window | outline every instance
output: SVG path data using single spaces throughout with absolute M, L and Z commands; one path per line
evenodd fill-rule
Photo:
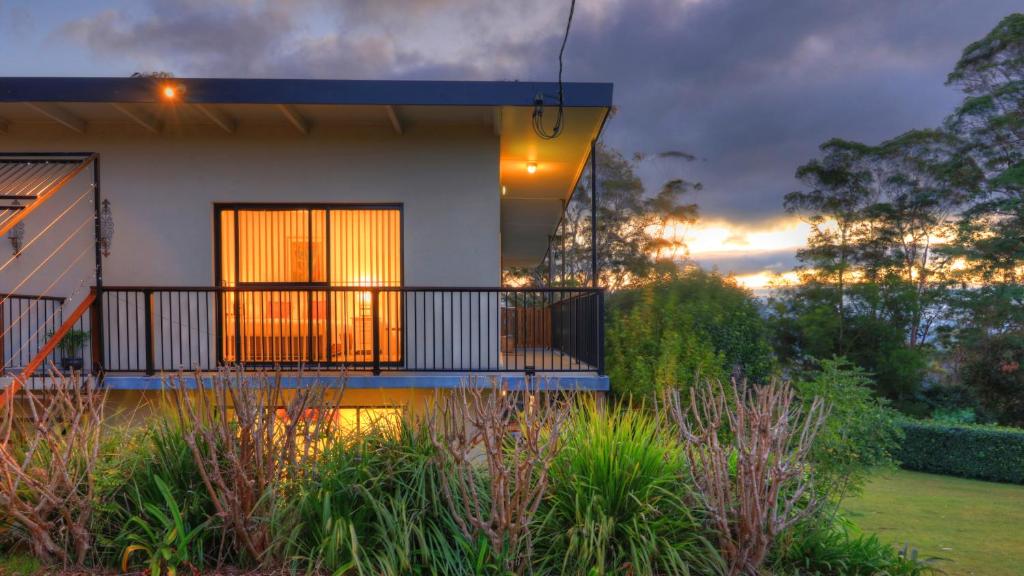
M 323 362 L 328 363 L 363 364 L 372 362 L 374 324 L 373 297 L 377 291 L 377 328 L 381 362 L 401 361 L 401 296 L 399 292 L 359 290 L 364 287 L 393 287 L 402 286 L 402 230 L 400 206 L 290 205 L 242 205 L 218 205 L 215 209 L 217 272 L 218 285 L 237 289 L 225 293 L 221 315 L 223 360 L 230 362 L 265 363 Z

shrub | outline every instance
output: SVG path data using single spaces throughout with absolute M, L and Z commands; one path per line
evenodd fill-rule
M 680 446 L 653 418 L 635 409 L 617 408 L 600 409 L 591 402 L 574 412 L 565 432 L 565 444 L 551 468 L 551 490 L 543 506 L 538 558 L 539 573 L 564 574 L 611 574 L 624 572 L 640 575 L 658 574 L 717 573 L 722 564 L 713 547 L 703 536 L 700 513 L 694 511 L 689 487 L 680 474 L 683 465 Z
M 901 551 L 889 544 L 881 542 L 876 535 L 853 534 L 851 525 L 841 518 L 832 516 L 826 519 L 815 518 L 797 525 L 781 539 L 773 554 L 771 565 L 772 573 L 780 575 L 790 574 L 802 576 L 840 574 L 846 576 L 917 576 L 933 572 L 931 565 L 932 560 L 921 560 L 916 557 L 916 551 L 905 548 Z
M 808 458 L 816 436 L 828 413 L 819 399 L 803 409 L 790 385 L 779 382 L 739 389 L 735 383 L 728 388 L 714 381 L 691 390 L 688 406 L 677 392 L 667 396 L 675 426 L 685 448 L 686 460 L 695 488 L 708 512 L 710 528 L 716 537 L 719 549 L 728 565 L 729 575 L 758 574 L 777 537 L 793 525 L 815 512 L 817 503 L 814 486 L 808 477 Z
M 463 537 L 470 541 L 488 540 L 492 557 L 506 571 L 521 574 L 529 568 L 532 556 L 534 518 L 548 490 L 549 470 L 561 447 L 561 431 L 572 405 L 557 394 L 541 393 L 540 383 L 533 380 L 523 390 L 514 391 L 499 387 L 495 380 L 487 388 L 472 381 L 438 400 L 429 427 L 438 466 L 448 479 L 440 485 L 443 497 Z
M 135 518 L 146 518 L 148 506 L 166 507 L 168 497 L 164 492 L 164 488 L 181 512 L 185 526 L 215 525 L 216 513 L 183 432 L 174 422 L 156 415 L 147 429 L 111 430 L 106 455 L 97 471 L 97 511 L 93 528 L 98 540 L 99 563 L 111 567 L 121 567 L 125 549 L 137 543 L 125 529 Z M 203 533 L 207 541 L 194 543 L 193 547 L 212 554 L 220 549 L 216 531 L 209 530 Z M 197 566 L 235 561 L 235 558 L 199 556 L 190 561 Z
M 863 485 L 871 468 L 895 466 L 895 456 L 901 436 L 897 412 L 889 407 L 888 401 L 877 397 L 872 390 L 873 383 L 866 372 L 841 357 L 820 361 L 818 370 L 811 373 L 805 380 L 796 383 L 797 392 L 807 408 L 818 398 L 829 406 L 829 413 L 825 423 L 815 440 L 811 454 L 811 460 L 819 493 L 829 496 L 835 504 L 849 493 L 856 493 Z
M 299 559 L 307 570 L 337 573 L 353 567 L 364 573 L 385 574 L 461 574 L 470 572 L 457 526 L 449 515 L 441 494 L 440 484 L 445 478 L 434 465 L 434 447 L 426 430 L 403 420 L 396 431 L 377 430 L 346 443 L 339 443 L 328 449 L 317 462 L 317 474 L 306 476 L 297 486 L 296 509 L 300 527 L 291 538 L 288 556 Z
M 46 378 L 42 390 L 21 389 L 26 403 L 24 414 L 16 415 L 13 404 L 0 405 L 0 503 L 4 522 L 10 524 L 13 538 L 29 548 L 39 560 L 81 567 L 89 558 L 95 539 L 90 529 L 95 509 L 95 473 L 101 454 L 105 392 L 98 390 L 94 380 L 53 374 Z
M 336 439 L 336 408 L 341 395 L 330 395 L 320 381 L 293 391 L 284 390 L 280 371 L 273 376 L 223 369 L 205 378 L 201 373 L 194 374 L 194 389 L 183 374 L 175 375 L 166 382 L 179 427 L 190 450 L 200 477 L 216 512 L 224 541 L 240 564 L 273 565 L 283 562 L 282 551 L 292 530 L 286 492 L 288 485 L 314 470 L 313 464 L 320 451 Z
M 950 425 L 926 421 L 906 421 L 902 425 L 905 436 L 898 455 L 903 467 L 911 470 L 1001 482 L 1024 484 L 1024 430 L 991 426 L 965 425 Z
M 737 371 L 755 381 L 765 380 L 775 368 L 767 325 L 756 302 L 749 291 L 742 289 L 731 279 L 694 269 L 679 273 L 674 278 L 644 287 L 617 292 L 609 297 L 607 336 L 607 367 L 615 394 L 621 397 L 643 397 L 654 400 L 664 388 L 687 389 L 695 380 L 695 376 L 724 380 Z

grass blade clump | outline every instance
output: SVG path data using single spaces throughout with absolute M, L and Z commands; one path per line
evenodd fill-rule
M 655 419 L 642 411 L 616 407 L 603 409 L 589 402 L 575 411 L 564 433 L 564 445 L 551 469 L 551 487 L 542 518 L 540 564 L 544 573 L 583 574 L 713 574 L 720 571 L 721 561 L 711 544 L 701 536 L 701 524 L 689 504 L 689 490 L 680 475 L 681 448 Z

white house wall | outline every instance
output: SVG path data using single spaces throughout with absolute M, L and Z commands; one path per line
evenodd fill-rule
M 372 127 L 302 135 L 286 127 L 242 126 L 232 135 L 211 127 L 185 126 L 173 133 L 150 135 L 113 125 L 91 125 L 84 135 L 74 135 L 59 126 L 16 124 L 0 140 L 0 152 L 81 151 L 100 153 L 102 195 L 111 201 L 116 229 L 110 256 L 103 261 L 105 285 L 212 286 L 214 279 L 213 207 L 215 203 L 250 202 L 398 203 L 403 206 L 404 282 L 407 286 L 499 287 L 501 279 L 499 161 L 498 137 L 482 128 L 425 128 L 398 135 Z M 64 235 L 58 233 L 0 273 L 0 293 L 12 289 Z M 26 238 L 47 224 L 59 206 L 89 186 L 89 170 L 54 198 L 52 206 L 28 217 Z M 91 270 L 91 253 L 49 292 L 67 297 Z M 48 273 L 39 273 L 18 291 L 36 294 L 51 282 L 62 267 L 57 258 Z M 137 355 L 139 339 L 108 334 L 108 347 Z M 70 259 L 91 241 L 91 228 L 64 250 Z M 492 351 L 481 355 L 488 364 L 495 360 L 498 336 L 491 333 Z M 481 337 L 467 318 L 466 334 Z M 198 352 L 211 353 L 206 344 L 195 344 Z M 88 215 L 90 202 L 75 208 Z M 195 318 L 212 319 L 196 310 Z M 432 348 L 418 353 L 433 356 Z M 497 319 L 488 324 L 497 331 Z

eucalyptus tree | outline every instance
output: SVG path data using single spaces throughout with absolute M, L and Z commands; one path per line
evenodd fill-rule
M 972 270 L 982 281 L 1018 283 L 1024 259 L 1024 14 L 1012 14 L 1005 18 L 983 38 L 967 46 L 946 82 L 964 91 L 965 98 L 946 122 L 949 129 L 959 135 L 965 143 L 963 151 L 976 160 L 984 174 L 984 183 L 973 206 L 965 212 L 961 232 L 962 254 L 970 262 Z
M 962 152 L 976 161 L 983 174 L 982 184 L 961 221 L 958 241 L 952 252 L 966 262 L 964 286 L 957 294 L 948 336 L 951 346 L 955 346 L 963 380 L 988 413 L 1006 424 L 1024 425 L 1024 369 L 1024 288 L 1021 276 L 1024 271 L 1024 14 L 1012 14 L 1003 19 L 984 37 L 966 47 L 947 80 L 947 84 L 960 88 L 965 94 L 964 100 L 947 119 L 946 126 L 964 141 Z
M 811 228 L 806 247 L 799 250 L 796 256 L 801 263 L 802 280 L 807 284 L 835 289 L 828 290 L 837 325 L 837 335 L 834 353 L 842 354 L 845 350 L 846 304 L 849 279 L 863 247 L 867 246 L 869 223 L 864 214 L 873 201 L 876 189 L 875 178 L 870 166 L 871 148 L 861 143 L 837 139 L 833 139 L 821 145 L 822 157 L 811 160 L 797 169 L 795 176 L 810 189 L 791 192 L 785 196 L 784 207 L 788 213 L 801 215 Z

